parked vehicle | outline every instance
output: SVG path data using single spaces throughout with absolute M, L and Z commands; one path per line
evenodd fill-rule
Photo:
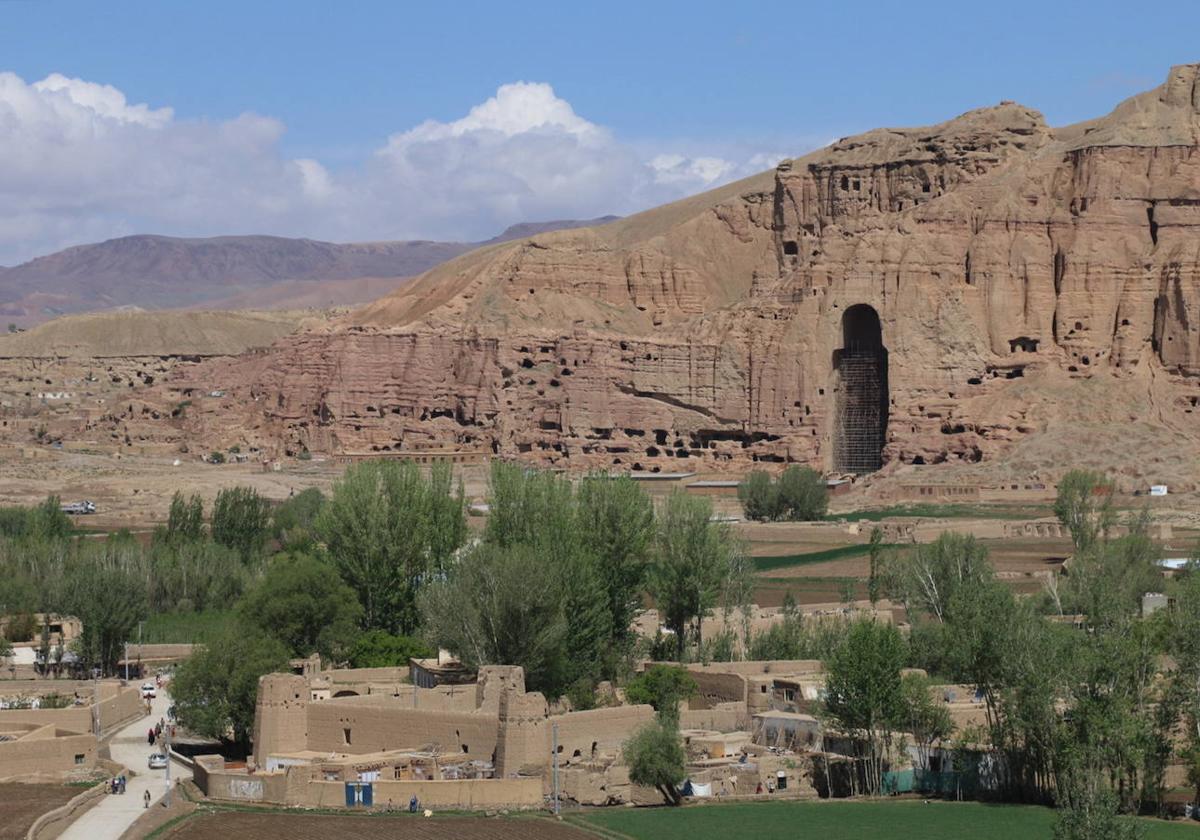
M 151 753 L 148 759 L 148 763 L 149 769 L 155 770 L 160 769 L 166 769 L 168 760 L 166 755 L 162 753 Z
M 96 513 L 96 506 L 92 501 L 87 500 L 63 504 L 61 506 L 62 512 L 72 515 L 84 515 Z

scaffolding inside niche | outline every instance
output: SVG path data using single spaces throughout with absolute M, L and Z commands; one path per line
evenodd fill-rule
M 887 389 L 885 352 L 881 346 L 852 345 L 840 351 L 838 362 L 838 386 L 834 453 L 836 471 L 862 475 L 876 471 L 882 467 L 882 451 L 886 426 Z

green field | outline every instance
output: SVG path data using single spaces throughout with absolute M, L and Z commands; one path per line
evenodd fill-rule
M 823 518 L 827 521 L 847 520 L 852 522 L 865 520 L 875 522 L 891 518 L 973 518 L 996 519 L 1025 519 L 1050 514 L 1048 506 L 1025 505 L 916 503 L 878 508 L 826 514 Z
M 798 566 L 809 565 L 868 554 L 870 549 L 868 544 L 852 544 L 819 551 L 788 555 L 772 556 L 762 556 L 753 558 L 756 572 L 763 572 Z M 882 544 L 880 548 L 887 549 L 897 547 L 892 544 Z
M 712 805 L 674 809 L 665 808 L 611 809 L 594 811 L 571 819 L 599 830 L 602 835 L 621 840 L 700 840 L 737 837 L 749 840 L 774 840 L 778 838 L 818 838 L 822 840 L 909 840 L 916 838 L 969 838 L 973 840 L 1050 840 L 1055 817 L 1052 810 L 1038 807 L 915 801 L 917 800 L 877 802 L 773 802 Z M 1183 838 L 1200 838 L 1200 825 L 1144 820 L 1146 840 L 1177 840 Z

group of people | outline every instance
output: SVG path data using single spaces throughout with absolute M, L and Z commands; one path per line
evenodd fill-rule
M 126 791 L 126 776 L 123 774 L 111 778 L 109 789 L 110 794 L 124 794 Z
M 420 804 L 417 796 L 413 795 L 410 799 L 408 806 L 409 813 L 420 813 Z M 389 799 L 385 810 L 392 811 L 396 809 L 391 799 Z
M 162 737 L 164 732 L 167 732 L 169 739 L 173 740 L 175 733 L 175 725 L 166 723 L 165 719 L 160 718 L 160 721 L 148 730 L 148 744 L 152 746 L 159 742 Z

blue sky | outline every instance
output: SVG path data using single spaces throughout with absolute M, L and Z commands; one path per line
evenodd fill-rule
M 0 0 L 0 72 L 16 76 L 0 89 L 0 154 L 19 160 L 18 172 L 0 175 L 0 264 L 74 242 L 144 231 L 190 234 L 265 232 L 339 239 L 408 237 L 478 238 L 534 214 L 581 216 L 628 212 L 752 172 L 785 155 L 799 154 L 836 137 L 881 125 L 926 124 L 1008 98 L 1039 109 L 1056 125 L 1104 114 L 1122 98 L 1161 83 L 1169 65 L 1200 60 L 1200 3 L 1059 2 L 959 3 L 579 3 L 165 2 L 52 2 Z M 505 85 L 525 81 L 550 87 L 510 89 L 494 120 L 460 122 Z M 96 109 L 109 86 L 125 99 L 98 114 L 107 129 L 71 108 Z M 46 112 L 28 101 L 30 92 L 55 99 Z M 145 104 L 151 118 L 120 109 Z M 56 73 L 66 81 L 33 87 Z

